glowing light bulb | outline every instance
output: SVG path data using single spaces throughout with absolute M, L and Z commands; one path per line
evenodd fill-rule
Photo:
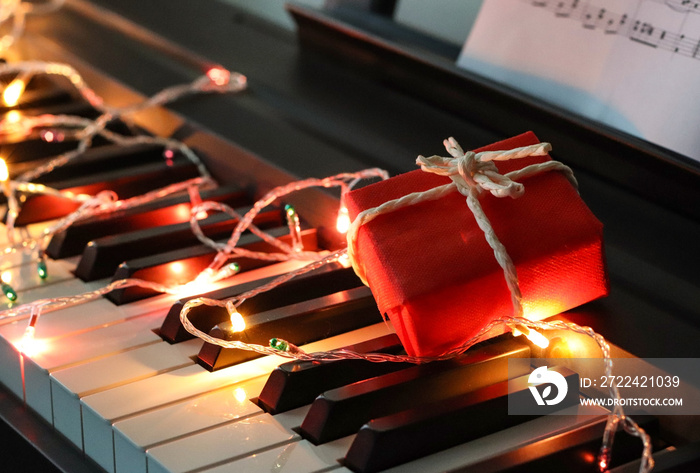
M 65 136 L 64 134 L 56 131 L 50 130 L 43 130 L 40 135 L 43 140 L 48 143 L 55 142 L 60 142 L 64 140 Z
M 13 123 L 13 124 L 17 123 L 21 120 L 22 116 L 20 112 L 16 110 L 10 110 L 10 111 L 6 113 L 5 118 L 4 120 L 9 123 Z
M 339 233 L 346 233 L 351 225 L 349 214 L 347 207 L 343 206 L 339 210 L 337 219 L 336 228 Z
M 4 89 L 3 96 L 3 100 L 6 106 L 11 107 L 16 106 L 25 90 L 26 86 L 26 82 L 20 78 L 16 78 Z
M 0 288 L 6 297 L 11 301 L 16 301 L 18 296 L 14 289 L 8 284 L 4 282 L 0 282 Z
M 0 158 L 0 182 L 7 182 L 9 179 L 9 170 L 6 161 L 2 158 Z
M 348 268 L 352 265 L 351 264 L 350 258 L 348 254 L 342 254 L 338 259 L 338 263 L 342 265 L 344 268 Z
M 32 346 L 34 345 L 35 339 L 35 326 L 28 326 L 25 331 L 21 340 L 18 347 L 22 353 L 27 353 L 27 351 L 31 351 Z
M 534 330 L 530 330 L 530 331 L 526 336 L 529 340 L 537 346 L 541 348 L 547 348 L 549 345 L 549 340 L 545 336 L 538 332 Z
M 244 331 L 246 327 L 245 321 L 240 313 L 236 311 L 230 312 L 231 330 L 236 333 Z
M 230 72 L 224 68 L 219 66 L 214 66 L 208 70 L 206 74 L 213 83 L 218 86 L 224 86 L 228 84 L 230 80 Z
M 545 336 L 533 329 L 531 329 L 524 325 L 519 324 L 512 327 L 512 335 L 515 337 L 525 335 L 532 343 L 541 348 L 547 348 L 549 345 L 549 340 Z

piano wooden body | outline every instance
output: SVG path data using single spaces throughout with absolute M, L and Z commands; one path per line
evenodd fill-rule
M 604 225 L 612 294 L 563 315 L 569 320 L 593 327 L 614 345 L 615 354 L 641 357 L 696 358 L 700 356 L 700 281 L 697 270 L 700 236 L 700 166 L 689 159 L 550 106 L 454 67 L 457 48 L 394 24 L 390 17 L 359 8 L 314 9 L 290 6 L 298 32 L 286 31 L 219 2 L 70 0 L 60 12 L 29 18 L 25 34 L 6 60 L 38 59 L 71 63 L 110 105 L 129 104 L 172 84 L 190 81 L 214 63 L 247 75 L 249 88 L 240 94 L 200 96 L 131 116 L 129 125 L 141 132 L 178 138 L 199 151 L 218 182 L 245 190 L 248 205 L 272 187 L 299 178 L 381 167 L 393 174 L 412 170 L 416 155 L 442 154 L 441 140 L 454 135 L 469 150 L 529 130 L 554 146 L 553 156 L 574 168 L 583 198 Z M 358 433 L 353 432 L 322 443 L 300 430 L 309 405 L 274 414 L 255 403 L 270 372 L 284 360 L 263 357 L 211 372 L 194 361 L 202 344 L 198 339 L 169 344 L 158 335 L 163 319 L 178 297 L 155 296 L 117 306 L 107 298 L 41 318 L 36 338 L 46 341 L 45 351 L 20 357 L 14 347 L 27 321 L 0 320 L 0 413 L 6 445 L 0 454 L 1 471 L 129 472 L 321 471 L 346 472 L 357 468 L 343 459 Z M 484 435 L 395 466 L 393 471 L 568 471 L 567 465 L 596 466 L 589 445 L 599 446 L 601 412 L 594 416 L 546 417 Z M 661 471 L 698 471 L 700 420 L 693 416 L 670 416 L 654 419 Z M 50 277 L 45 283 L 31 278 L 19 290 L 20 301 L 97 287 L 110 278 L 87 282 L 75 277 L 76 256 L 50 261 Z M 321 246 L 333 243 L 327 230 L 334 225 L 337 196 L 316 190 L 290 198 Z M 377 322 L 309 343 L 308 350 L 325 350 L 357 344 L 390 334 L 379 317 Z M 239 284 L 292 266 L 264 267 L 236 276 Z M 573 448 L 576 439 L 565 432 L 591 435 L 586 448 Z M 32 262 L 6 267 L 20 275 L 34 267 Z M 614 471 L 637 471 L 633 463 Z M 413 449 L 410 438 L 401 448 Z

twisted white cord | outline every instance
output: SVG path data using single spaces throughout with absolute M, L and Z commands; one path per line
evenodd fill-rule
M 293 344 L 283 340 L 275 340 L 275 346 L 265 346 L 237 341 L 228 341 L 213 337 L 196 328 L 188 318 L 192 309 L 202 305 L 225 307 L 231 315 L 243 301 L 280 285 L 294 277 L 344 256 L 341 250 L 302 268 L 279 277 L 267 284 L 228 300 L 192 299 L 185 304 L 179 317 L 186 330 L 206 342 L 226 348 L 244 349 L 265 355 L 275 355 L 307 361 L 328 361 L 342 359 L 359 359 L 375 362 L 400 362 L 423 363 L 454 358 L 481 340 L 493 329 L 502 324 L 512 327 L 527 327 L 547 330 L 564 329 L 589 336 L 597 343 L 603 354 L 606 375 L 612 376 L 613 363 L 610 354 L 610 348 L 605 339 L 590 328 L 566 322 L 534 322 L 522 316 L 521 296 L 514 264 L 493 229 L 479 202 L 478 196 L 483 189 L 498 197 L 518 197 L 524 193 L 524 187 L 514 180 L 554 170 L 561 172 L 576 186 L 576 181 L 570 168 L 556 161 L 532 165 L 502 176 L 491 161 L 513 159 L 546 154 L 552 147 L 546 143 L 504 151 L 478 153 L 464 152 L 454 138 L 445 141 L 445 146 L 453 158 L 419 156 L 417 162 L 423 170 L 450 177 L 452 183 L 383 203 L 378 207 L 361 212 L 352 223 L 347 235 L 348 242 L 347 253 L 358 275 L 367 285 L 364 269 L 354 256 L 356 252 L 356 238 L 360 227 L 380 215 L 421 202 L 438 199 L 456 190 L 466 196 L 466 201 L 502 269 L 509 288 L 514 309 L 513 316 L 501 317 L 490 322 L 474 336 L 461 345 L 435 357 L 423 357 L 403 355 L 364 354 L 346 350 L 336 350 L 327 352 L 307 353 Z M 625 431 L 640 438 L 643 444 L 643 450 L 640 473 L 650 472 L 653 467 L 650 437 L 634 420 L 624 415 L 617 386 L 610 386 L 611 396 L 618 401 L 607 422 L 599 456 L 601 468 L 609 464 L 615 430 L 621 420 Z M 264 197 L 259 203 L 263 206 L 269 203 Z M 240 235 L 235 232 L 229 244 Z
M 120 135 L 104 128 L 113 120 L 151 107 L 165 105 L 188 95 L 200 93 L 221 93 L 238 92 L 246 88 L 247 80 L 244 75 L 216 67 L 189 83 L 169 87 L 141 102 L 124 107 L 110 107 L 90 88 L 79 73 L 72 67 L 66 64 L 37 61 L 28 61 L 19 63 L 0 65 L 0 74 L 16 74 L 27 82 L 33 75 L 42 74 L 65 76 L 86 100 L 102 114 L 95 119 L 62 115 L 46 115 L 35 117 L 7 117 L 0 122 L 0 134 L 18 134 L 28 135 L 37 129 L 59 129 L 63 139 L 78 140 L 76 149 L 63 154 L 45 165 L 24 174 L 20 179 L 26 181 L 34 179 L 80 156 L 91 144 L 95 136 L 101 136 L 116 144 L 123 145 L 143 143 L 161 144 L 167 148 L 179 150 L 198 167 L 201 176 L 209 176 L 208 172 L 197 156 L 184 143 L 167 138 L 139 136 L 133 137 Z
M 478 197 L 484 189 L 497 197 L 509 197 L 516 198 L 522 195 L 524 191 L 523 185 L 513 180 L 553 170 L 562 171 L 572 183 L 576 185 L 571 169 L 559 162 L 553 161 L 527 166 L 520 170 L 503 175 L 499 173 L 493 161 L 499 161 L 545 155 L 551 150 L 551 145 L 544 143 L 502 151 L 489 151 L 477 153 L 469 151 L 465 152 L 453 137 L 444 141 L 445 146 L 452 158 L 436 156 L 429 157 L 419 156 L 416 161 L 422 170 L 450 178 L 453 182 L 426 191 L 413 193 L 384 203 L 377 207 L 364 210 L 353 221 L 347 233 L 348 253 L 354 269 L 362 281 L 367 285 L 366 271 L 363 263 L 357 256 L 357 237 L 360 228 L 380 215 L 423 202 L 436 200 L 456 190 L 466 197 L 467 204 L 494 253 L 496 259 L 503 271 L 510 294 L 515 316 L 522 314 L 522 296 L 519 288 L 516 269 L 506 249 L 499 240 L 481 206 Z
M 41 4 L 36 4 L 32 2 L 19 0 L 5 0 L 0 6 L 0 26 L 4 26 L 5 23 L 11 22 L 9 33 L 3 35 L 0 39 L 0 54 L 3 53 L 12 46 L 23 33 L 25 25 L 25 19 L 27 15 L 40 14 L 44 14 L 49 13 L 58 9 L 65 3 L 65 0 L 48 0 Z
M 74 68 L 66 64 L 36 61 L 28 61 L 20 63 L 0 65 L 0 74 L 15 74 L 27 82 L 34 74 L 52 74 L 66 77 L 92 106 L 103 113 L 93 120 L 82 117 L 63 115 L 24 116 L 17 118 L 8 114 L 0 123 L 0 135 L 5 134 L 29 136 L 37 130 L 50 130 L 41 137 L 50 142 L 60 135 L 61 139 L 78 140 L 76 148 L 60 155 L 44 164 L 24 173 L 11 184 L 13 191 L 7 196 L 9 213 L 6 222 L 6 228 L 12 251 L 22 248 L 34 248 L 39 245 L 23 242 L 19 245 L 14 245 L 14 223 L 21 209 L 14 190 L 20 189 L 19 183 L 25 183 L 50 172 L 81 156 L 91 145 L 94 137 L 101 136 L 113 143 L 122 146 L 142 144 L 154 144 L 163 146 L 167 150 L 180 152 L 196 166 L 201 178 L 211 181 L 210 173 L 196 153 L 184 143 L 173 139 L 154 136 L 124 136 L 106 129 L 107 124 L 115 118 L 147 108 L 168 103 L 187 95 L 202 92 L 238 92 L 246 87 L 246 76 L 228 71 L 222 68 L 213 68 L 206 74 L 187 84 L 170 87 L 139 103 L 121 108 L 105 106 L 102 99 L 96 95 Z M 62 221 L 62 229 L 76 221 L 100 213 L 105 213 L 113 209 L 104 205 L 103 197 L 96 198 L 100 202 L 83 205 L 78 211 Z M 134 200 L 136 205 L 158 198 L 157 193 L 148 193 L 144 198 Z M 65 193 L 59 193 L 64 197 L 73 198 Z M 124 209 L 124 203 L 114 205 Z M 41 238 L 45 241 L 49 234 L 44 234 Z

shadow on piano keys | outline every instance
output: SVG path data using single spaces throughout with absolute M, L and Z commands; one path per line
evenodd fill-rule
M 179 307 L 176 297 L 140 293 L 99 300 L 42 316 L 36 332 L 36 346 L 20 357 L 15 346 L 24 332 L 26 319 L 0 321 L 0 381 L 11 395 L 26 402 L 28 410 L 8 397 L 3 399 L 3 415 L 29 438 L 64 471 L 150 472 L 310 471 L 374 471 L 393 467 L 396 472 L 481 471 L 594 471 L 605 415 L 602 408 L 576 415 L 521 419 L 517 426 L 503 413 L 501 384 L 506 356 L 530 357 L 530 347 L 507 336 L 486 343 L 454 362 L 419 367 L 355 362 L 291 363 L 276 357 L 256 358 L 212 371 L 197 359 L 202 342 L 185 336 L 174 342 L 163 340 L 163 323 L 171 307 Z M 81 244 L 70 250 L 55 249 L 47 281 L 35 277 L 35 263 L 13 256 L 0 264 L 18 284 L 19 302 L 83 292 L 103 285 L 115 271 L 172 277 L 205 259 L 192 257 L 203 249 L 182 233 L 179 201 L 166 208 L 147 208 L 150 213 L 121 215 L 110 222 L 90 222 L 76 227 L 67 242 Z M 162 134 L 165 128 L 200 149 L 222 177 L 238 186 L 221 197 L 239 208 L 252 204 L 254 196 L 293 177 L 214 135 L 182 125 L 181 118 L 165 113 L 156 124 L 151 113 L 135 117 L 136 124 L 116 124 L 120 129 L 139 133 L 139 126 Z M 335 334 L 318 326 L 304 342 L 307 352 L 351 346 L 358 350 L 394 352 L 400 350 L 390 328 L 369 308 L 347 303 L 359 301 L 354 283 L 336 283 L 343 270 L 335 269 L 309 289 L 300 284 L 297 294 L 282 294 L 261 310 L 286 312 L 291 318 L 307 302 L 304 298 L 340 298 L 331 321 L 351 310 L 370 314 L 352 327 Z M 115 150 L 103 145 L 91 152 L 95 168 L 77 166 L 59 180 L 65 188 L 124 183 L 123 190 L 136 189 L 132 180 L 144 175 L 144 160 L 158 161 L 162 149 Z M 309 245 L 326 245 L 334 200 L 320 193 L 295 204 L 310 223 Z M 57 83 L 38 86 L 36 111 L 63 110 L 91 114 Z M 679 462 L 681 466 L 659 471 L 697 471 L 700 455 L 697 444 L 669 448 L 661 438 L 659 464 Z M 248 270 L 217 287 L 248 284 L 293 268 L 295 263 L 282 263 Z M 13 156 L 40 159 L 63 150 L 38 142 L 7 145 Z M 639 441 L 621 436 L 615 442 L 616 466 L 639 458 Z M 54 214 L 41 213 L 47 206 L 37 205 L 33 214 L 29 207 L 23 223 L 35 234 Z M 78 270 L 97 250 L 104 248 L 105 259 L 95 263 L 101 272 Z M 100 76 L 100 87 L 116 89 L 115 95 L 131 95 L 118 85 Z M 645 424 L 659 440 L 658 419 L 648 419 Z M 266 223 L 273 229 L 282 223 L 272 210 Z M 209 328 L 222 322 L 216 313 L 203 324 Z M 94 238 L 98 242 L 88 251 L 81 248 Z M 323 306 L 313 308 L 310 313 L 324 312 Z M 635 471 L 630 465 L 614 471 Z M 22 113 L 32 113 L 28 103 Z M 184 176 L 173 172 L 174 181 Z

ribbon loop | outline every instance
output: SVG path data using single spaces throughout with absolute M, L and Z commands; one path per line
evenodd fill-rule
M 447 151 L 453 158 L 434 156 L 429 157 L 419 156 L 416 162 L 422 170 L 443 176 L 450 177 L 461 194 L 467 196 L 473 193 L 478 194 L 485 190 L 497 197 L 520 197 L 524 192 L 524 186 L 499 172 L 493 161 L 500 161 L 512 159 L 519 159 L 524 157 L 545 155 L 551 148 L 549 142 L 502 151 L 488 151 L 477 153 L 470 151 L 465 152 L 454 138 L 450 137 L 443 142 Z

